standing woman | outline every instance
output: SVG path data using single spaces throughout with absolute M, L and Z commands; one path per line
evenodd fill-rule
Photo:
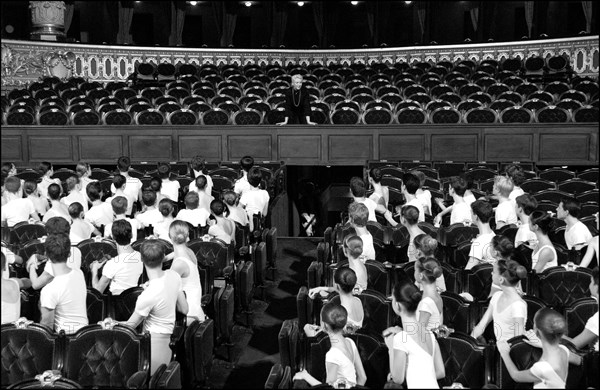
M 310 117 L 311 113 L 310 99 L 308 91 L 304 88 L 302 88 L 303 78 L 299 73 L 292 76 L 292 86 L 284 93 L 286 98 L 285 105 L 286 110 L 284 122 L 277 123 L 277 125 L 298 124 L 303 124 L 316 125 L 316 123 L 311 121 Z
M 196 319 L 204 321 L 205 315 L 201 306 L 202 288 L 197 263 L 197 259 L 193 251 L 187 247 L 186 243 L 189 241 L 189 229 L 188 222 L 177 220 L 171 223 L 169 230 L 169 235 L 173 245 L 173 261 L 171 269 L 181 275 L 182 287 L 185 293 L 188 304 L 187 323 L 188 325 Z
M 393 290 L 392 305 L 394 312 L 401 317 L 403 328 L 397 327 L 388 328 L 382 333 L 389 351 L 390 378 L 395 384 L 401 384 L 406 380 L 407 388 L 439 388 L 437 380 L 445 377 L 445 369 L 440 349 L 434 334 L 426 328 L 421 326 L 417 318 L 417 310 L 422 297 L 417 287 L 409 280 L 404 280 L 395 285 Z

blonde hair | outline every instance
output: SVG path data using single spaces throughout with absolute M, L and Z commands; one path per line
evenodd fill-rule
M 292 80 L 296 79 L 303 80 L 303 76 L 300 74 L 296 74 L 292 76 L 291 77 Z
M 495 177 L 494 181 L 494 185 L 498 190 L 498 191 L 502 196 L 507 197 L 508 197 L 513 190 L 514 188 L 514 184 L 511 179 L 505 176 L 500 176 L 500 175 Z

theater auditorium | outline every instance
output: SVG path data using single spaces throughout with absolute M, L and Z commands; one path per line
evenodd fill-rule
M 599 182 L 598 107 L 599 81 L 598 4 L 590 1 L 1 1 L 1 200 L 2 267 L 1 388 L 408 388 L 599 388 L 598 363 L 598 188 Z

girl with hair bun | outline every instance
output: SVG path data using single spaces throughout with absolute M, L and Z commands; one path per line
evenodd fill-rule
M 223 201 L 219 200 L 213 200 L 210 205 L 211 214 L 214 219 L 209 219 L 208 223 L 210 226 L 208 230 L 208 234 L 213 237 L 222 240 L 226 244 L 230 244 L 231 242 L 235 242 L 235 229 L 236 227 L 234 222 L 225 218 L 223 214 L 229 212 Z
M 435 259 L 435 253 L 439 242 L 428 234 L 420 234 L 415 237 L 413 242 L 416 250 L 416 259 L 427 258 L 431 257 Z M 436 278 L 435 285 L 440 293 L 447 290 L 443 273 L 437 280 Z
M 505 236 L 501 235 L 497 235 L 492 238 L 491 244 L 492 246 L 492 253 L 493 257 L 497 260 L 504 260 L 506 261 L 511 260 L 514 252 L 514 246 L 513 241 L 509 238 Z M 490 291 L 489 298 L 492 298 L 493 294 L 501 290 L 501 286 L 494 283 L 492 283 Z M 516 284 L 516 288 L 520 295 L 524 294 L 523 293 L 520 281 Z
M 421 326 L 431 331 L 443 324 L 443 302 L 436 286 L 436 282 L 443 273 L 442 268 L 437 259 L 431 257 L 427 258 L 422 258 L 415 263 L 414 277 L 417 284 L 421 286 L 422 290 L 422 298 L 419 304 L 416 312 L 417 318 Z
M 373 193 L 368 198 L 372 200 L 379 205 L 384 206 L 387 210 L 389 199 L 389 188 L 381 184 L 381 180 L 383 175 L 380 168 L 375 167 L 370 169 L 368 178 L 369 182 L 373 188 Z
M 321 313 L 321 327 L 310 324 L 306 324 L 304 329 L 308 337 L 313 337 L 321 330 L 327 333 L 331 342 L 331 347 L 325 356 L 326 376 L 326 383 L 335 387 L 341 383 L 345 383 L 347 388 L 353 387 L 357 385 L 363 385 L 366 381 L 366 376 L 359 352 L 353 340 L 343 336 L 343 330 L 346 325 L 348 316 L 347 311 L 342 305 L 330 302 L 323 306 Z M 305 380 L 311 386 L 316 386 L 322 383 L 304 369 L 294 375 L 293 380 Z
M 478 338 L 483 334 L 490 321 L 494 321 L 494 331 L 497 342 L 502 340 L 506 341 L 513 337 L 524 334 L 524 328 L 527 315 L 527 304 L 522 298 L 517 289 L 518 282 L 527 276 L 527 270 L 516 261 L 500 259 L 493 264 L 492 283 L 500 286 L 501 290 L 492 295 L 489 306 L 484 315 L 472 332 L 471 337 Z
M 196 257 L 193 251 L 186 246 L 189 239 L 189 227 L 187 222 L 179 220 L 175 220 L 170 224 L 169 231 L 169 236 L 173 245 L 174 252 L 166 258 L 173 258 L 171 269 L 179 274 L 181 278 L 183 290 L 185 293 L 188 304 L 187 323 L 189 325 L 196 319 L 204 321 L 205 315 L 201 306 L 202 290 Z
M 422 326 L 417 319 L 417 312 L 422 295 L 414 284 L 407 279 L 394 285 L 392 300 L 392 306 L 395 313 L 401 317 L 403 328 L 397 327 L 388 328 L 382 333 L 389 351 L 390 378 L 394 383 L 401 384 L 406 380 L 407 388 L 439 388 L 437 380 L 445 377 L 445 370 L 439 346 L 433 332 Z
M 159 212 L 162 216 L 162 220 L 158 221 L 153 227 L 153 231 L 154 235 L 158 238 L 164 239 L 170 242 L 171 240 L 169 234 L 170 225 L 174 220 L 174 203 L 170 199 L 165 197 L 159 202 L 158 207 Z
M 558 257 L 555 248 L 548 235 L 554 226 L 553 218 L 546 212 L 540 210 L 536 210 L 531 213 L 529 222 L 531 231 L 537 236 L 537 244 L 532 253 L 532 260 L 531 267 L 536 273 L 540 273 L 551 267 L 558 266 Z
M 551 308 L 542 308 L 535 314 L 534 321 L 534 330 L 536 335 L 541 341 L 543 350 L 541 358 L 528 370 L 518 370 L 510 356 L 510 346 L 506 340 L 500 341 L 497 344 L 498 349 L 508 371 L 513 380 L 524 383 L 534 383 L 534 388 L 538 389 L 565 388 L 568 372 L 569 363 L 574 364 L 581 364 L 581 357 L 575 354 L 571 354 L 566 346 L 560 344 L 560 339 L 567 329 L 566 322 L 563 316 Z

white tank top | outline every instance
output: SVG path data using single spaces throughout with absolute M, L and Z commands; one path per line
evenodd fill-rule
M 544 248 L 549 248 L 553 254 L 553 259 L 545 264 L 543 271 L 551 267 L 558 266 L 557 258 L 557 254 L 555 249 L 553 246 L 549 245 L 544 245 L 532 253 L 532 268 L 533 270 L 536 266 L 538 262 L 540 253 L 541 253 Z
M 2 300 L 1 305 L 1 324 L 11 323 L 17 320 L 20 316 L 20 309 L 21 305 L 20 290 L 19 292 L 19 296 L 15 303 L 9 303 Z M 19 285 L 14 279 L 9 279 L 4 281 L 10 283 L 14 283 L 19 291 Z
M 189 307 L 187 315 L 187 323 L 190 324 L 193 320 L 197 318 L 203 321 L 205 317 L 201 304 L 202 290 L 198 268 L 192 261 L 185 257 L 178 257 L 173 260 L 180 260 L 185 262 L 189 269 L 188 277 L 182 277 L 182 288 L 186 295 L 186 299 Z

